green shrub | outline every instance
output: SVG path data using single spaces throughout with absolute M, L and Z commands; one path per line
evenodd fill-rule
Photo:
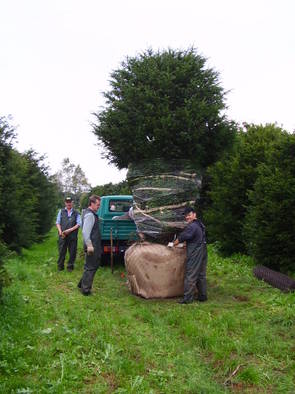
M 30 150 L 24 154 L 19 152 L 13 148 L 13 142 L 15 138 L 15 131 L 5 118 L 0 118 L 0 215 L 1 219 L 0 228 L 0 241 L 4 242 L 9 249 L 19 252 L 22 247 L 28 247 L 35 242 L 40 240 L 50 229 L 53 223 L 53 218 L 56 211 L 56 196 L 55 187 L 48 174 L 48 169 L 44 164 L 44 157 L 38 156 L 36 152 Z
M 149 50 L 134 57 L 129 57 L 122 63 L 120 68 L 111 73 L 110 83 L 111 89 L 104 93 L 106 100 L 106 105 L 104 109 L 95 114 L 97 123 L 93 125 L 93 131 L 100 143 L 105 147 L 104 156 L 119 168 L 127 168 L 130 163 L 137 164 L 145 160 L 153 160 L 160 157 L 168 162 L 172 159 L 186 159 L 194 163 L 198 167 L 205 168 L 219 159 L 224 151 L 231 146 L 236 132 L 236 127 L 234 123 L 227 120 L 223 112 L 226 108 L 225 101 L 226 93 L 220 84 L 219 74 L 208 66 L 204 57 L 198 54 L 197 50 L 193 48 L 184 51 L 170 49 L 156 52 Z
M 266 164 L 260 165 L 258 169 L 258 177 L 255 183 L 253 190 L 249 192 L 249 200 L 250 204 L 247 209 L 247 213 L 244 228 L 244 233 L 247 244 L 248 251 L 255 259 L 259 263 L 281 271 L 295 271 L 295 259 L 294 261 L 295 250 L 295 165 L 294 155 L 295 149 L 295 135 L 288 135 L 271 156 Z
M 204 212 L 204 219 L 207 226 L 210 243 L 218 240 L 221 252 L 228 255 L 237 252 L 247 252 L 247 244 L 243 236 L 243 229 L 245 218 L 249 204 L 249 193 L 253 188 L 256 180 L 259 174 L 258 169 L 259 165 L 266 162 L 277 145 L 286 138 L 287 134 L 285 131 L 273 124 L 263 126 L 261 125 L 246 125 L 244 131 L 240 131 L 237 141 L 232 153 L 228 154 L 208 170 L 208 175 L 210 178 L 210 185 L 207 193 L 211 204 L 208 209 Z
M 132 194 L 132 193 L 129 186 L 127 181 L 122 181 L 118 183 L 117 184 L 109 183 L 102 185 L 100 185 L 93 187 L 89 193 L 84 193 L 81 198 L 80 201 L 80 206 L 83 208 L 87 208 L 88 204 L 88 198 L 93 194 L 101 196 L 110 195 L 127 195 Z

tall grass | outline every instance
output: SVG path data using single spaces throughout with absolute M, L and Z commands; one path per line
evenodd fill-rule
M 79 256 L 75 270 L 71 273 L 57 271 L 56 263 L 57 257 L 56 237 L 54 230 L 45 242 L 24 251 L 23 256 L 10 259 L 6 265 L 12 279 L 12 285 L 4 290 L 3 300 L 0 306 L 1 319 L 0 334 L 0 392 L 7 393 L 223 393 L 232 392 L 255 393 L 295 393 L 295 349 L 295 294 L 285 294 L 257 280 L 252 274 L 252 261 L 242 256 L 236 256 L 230 259 L 222 259 L 209 246 L 208 288 L 209 302 L 180 305 L 174 300 L 145 300 L 131 295 L 126 285 L 124 266 L 117 264 L 113 276 L 108 266 L 100 268 L 95 277 L 93 296 L 82 297 L 76 286 L 83 270 L 83 256 Z

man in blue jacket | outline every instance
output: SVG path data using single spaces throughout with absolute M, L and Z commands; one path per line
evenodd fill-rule
M 194 298 L 195 289 L 197 286 L 198 294 L 198 301 L 202 302 L 207 300 L 206 272 L 207 264 L 207 249 L 205 231 L 205 227 L 201 221 L 197 219 L 197 215 L 194 209 L 188 206 L 185 210 L 185 219 L 188 224 L 184 230 L 179 234 L 177 239 L 173 242 L 174 246 L 185 241 L 186 243 L 187 255 L 185 271 L 184 286 L 184 298 L 178 303 L 185 304 L 193 303 Z

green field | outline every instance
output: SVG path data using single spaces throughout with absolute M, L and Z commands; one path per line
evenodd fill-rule
M 240 256 L 222 260 L 209 246 L 208 288 L 209 302 L 180 305 L 174 300 L 145 300 L 130 294 L 127 287 L 124 266 L 116 265 L 114 275 L 108 267 L 100 268 L 95 277 L 93 296 L 83 298 L 76 286 L 83 269 L 83 257 L 80 253 L 74 273 L 57 272 L 56 266 L 57 252 L 55 230 L 45 242 L 25 251 L 22 257 L 12 258 L 6 265 L 12 280 L 11 286 L 5 289 L 0 310 L 1 317 L 0 336 L 0 393 L 211 393 L 295 393 L 295 294 L 285 294 L 253 278 L 251 260 Z

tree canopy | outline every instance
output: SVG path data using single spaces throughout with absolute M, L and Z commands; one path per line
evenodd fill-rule
M 88 204 L 88 198 L 92 195 L 104 196 L 109 195 L 127 195 L 132 194 L 129 185 L 127 181 L 123 181 L 116 184 L 110 183 L 109 183 L 102 185 L 98 185 L 92 188 L 88 193 L 84 193 L 80 201 L 81 208 L 87 208 Z
M 171 50 L 154 52 L 149 50 L 135 57 L 129 57 L 121 64 L 121 68 L 112 72 L 110 81 L 111 89 L 103 94 L 106 100 L 106 108 L 95 114 L 97 122 L 93 126 L 93 132 L 105 149 L 104 156 L 119 168 L 127 168 L 130 163 L 137 163 L 159 157 L 165 160 L 178 159 L 189 159 L 199 167 L 204 168 L 216 161 L 221 155 L 232 143 L 235 133 L 235 125 L 227 119 L 223 112 L 225 108 L 225 90 L 220 86 L 218 73 L 212 69 L 206 67 L 206 59 L 197 53 L 194 48 L 184 51 Z
M 253 188 L 249 193 L 249 203 L 245 220 L 243 235 L 246 241 L 247 251 L 254 257 L 256 261 L 269 267 L 282 271 L 295 271 L 294 255 L 295 253 L 295 162 L 294 158 L 295 146 L 295 134 L 290 135 L 285 135 L 283 139 L 268 159 L 266 163 L 261 164 L 258 168 L 258 176 Z
M 18 251 L 23 247 L 27 247 L 39 240 L 51 229 L 56 208 L 56 188 L 49 175 L 47 166 L 44 163 L 44 157 L 31 150 L 25 153 L 20 153 L 13 148 L 13 140 L 17 137 L 14 128 L 9 124 L 8 120 L 2 117 L 0 120 L 0 215 L 1 219 L 0 236 L 0 242 L 4 243 L 7 247 Z
M 58 187 L 60 196 L 60 200 L 63 201 L 66 196 L 71 196 L 74 201 L 76 206 L 79 206 L 81 197 L 86 193 L 88 193 L 91 187 L 84 172 L 81 167 L 70 162 L 69 158 L 64 158 L 61 165 L 61 169 L 54 175 L 54 179 Z
M 23 247 L 29 247 L 35 242 L 41 241 L 52 226 L 57 204 L 57 192 L 56 187 L 49 175 L 47 166 L 44 163 L 45 157 L 38 155 L 35 151 L 31 150 L 24 153 L 19 153 L 13 146 L 16 135 L 15 128 L 9 123 L 9 119 L 0 116 L 0 231 L 0 297 L 3 286 L 8 284 L 9 280 L 7 273 L 4 266 L 4 258 L 13 251 L 20 252 Z
M 259 166 L 264 163 L 269 162 L 276 147 L 286 138 L 287 134 L 285 131 L 273 124 L 263 125 L 245 125 L 245 129 L 240 131 L 234 150 L 212 166 L 208 171 L 210 179 L 210 184 L 208 193 L 211 203 L 204 214 L 206 222 L 208 226 L 210 241 L 218 241 L 222 252 L 229 254 L 236 252 L 247 252 L 247 246 L 243 235 L 243 231 L 247 209 L 249 205 L 249 193 L 253 188 L 259 174 Z

